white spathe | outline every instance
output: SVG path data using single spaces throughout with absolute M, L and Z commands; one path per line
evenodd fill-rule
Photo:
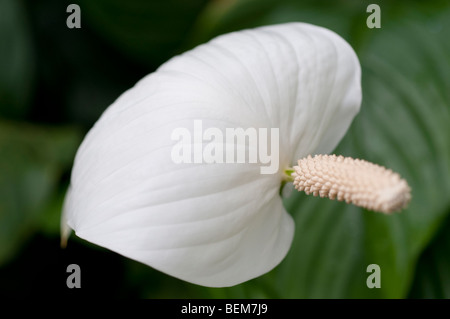
M 282 170 L 306 155 L 331 152 L 346 132 L 361 104 L 360 66 L 356 54 L 342 38 L 327 29 L 303 23 L 289 23 L 230 33 L 216 38 L 166 62 L 155 72 L 147 76 L 118 98 L 104 113 L 85 138 L 76 155 L 69 189 L 64 206 L 63 227 L 71 227 L 79 237 L 141 262 L 170 275 L 200 285 L 218 287 L 235 285 L 259 276 L 273 269 L 286 255 L 293 239 L 294 222 L 284 208 L 279 193 Z M 170 138 L 173 130 L 180 127 L 192 128 L 196 119 L 201 119 L 204 127 L 215 127 L 224 130 L 231 127 L 280 128 L 280 169 L 278 174 L 261 175 L 259 164 L 175 164 L 171 158 L 171 150 L 176 142 Z

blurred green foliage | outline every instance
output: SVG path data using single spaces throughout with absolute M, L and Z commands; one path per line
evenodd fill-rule
M 65 291 L 64 271 L 68 261 L 83 264 L 91 273 L 85 293 L 90 290 L 108 296 L 160 298 L 450 298 L 450 86 L 450 6 L 448 1 L 374 1 L 220 0 L 171 1 L 121 0 L 80 0 L 82 29 L 66 28 L 66 8 L 73 1 L 45 0 L 34 1 L 0 0 L 0 294 L 41 291 L 44 283 L 51 282 L 48 293 L 57 294 Z M 292 21 L 308 22 L 335 30 L 355 48 L 362 65 L 363 107 L 336 152 L 345 155 L 364 158 L 394 169 L 407 179 L 412 188 L 413 199 L 408 209 L 393 216 L 376 214 L 337 202 L 326 201 L 294 193 L 284 203 L 297 222 L 294 243 L 286 259 L 270 273 L 236 287 L 212 289 L 189 284 L 167 276 L 143 265 L 87 243 L 73 236 L 65 252 L 58 251 L 60 213 L 74 155 L 82 137 L 111 102 L 145 75 L 173 56 L 223 33 L 245 28 Z M 373 262 L 381 266 L 382 280 L 381 289 L 368 289 L 366 267 Z M 371 2 L 381 6 L 381 29 L 366 28 L 367 6 Z M 19 279 L 35 256 L 41 256 L 39 271 L 27 275 L 42 278 L 34 280 L 34 288 L 29 287 L 30 281 Z
M 35 231 L 39 231 L 41 216 L 55 198 L 59 179 L 64 169 L 70 166 L 81 137 L 77 130 L 70 128 L 47 128 L 26 124 L 1 121 L 0 126 L 0 242 L 0 263 L 4 263 L 16 253 L 22 243 Z M 54 228 L 58 228 L 60 224 L 56 223 Z
M 29 23 L 24 12 L 22 3 L 18 1 L 5 0 L 0 3 L 0 103 L 0 116 L 17 117 L 24 116 L 30 104 L 30 93 L 34 76 L 34 58 L 29 27 Z

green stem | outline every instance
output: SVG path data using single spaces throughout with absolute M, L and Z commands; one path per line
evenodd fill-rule
M 283 181 L 288 182 L 293 182 L 294 180 L 293 176 L 292 178 L 292 173 L 296 172 L 295 171 L 292 167 L 289 167 L 285 169 L 283 173 Z
M 286 183 L 293 182 L 294 180 L 294 179 L 291 175 L 296 171 L 291 167 L 287 167 L 283 172 L 283 177 L 281 183 L 279 192 L 280 196 L 281 196 L 283 188 L 284 187 Z

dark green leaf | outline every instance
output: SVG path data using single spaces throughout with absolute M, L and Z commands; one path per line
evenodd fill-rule
M 138 0 L 100 0 L 96 1 L 82 0 L 80 4 L 83 18 L 87 18 L 81 23 L 87 23 L 122 52 L 150 66 L 157 66 L 174 55 L 200 12 L 207 1 L 201 0 L 184 1 L 178 0 L 160 0 L 156 1 Z
M 21 1 L 11 0 L 4 0 L 0 2 L 0 106 L 0 116 L 17 117 L 25 115 L 29 104 L 31 84 L 33 80 L 34 62 L 30 36 L 26 19 Z
M 450 218 L 447 218 L 446 223 L 442 226 L 438 235 L 434 238 L 432 243 L 424 252 L 421 256 L 418 265 L 410 297 L 413 298 L 428 298 L 450 299 Z
M 0 264 L 6 262 L 35 229 L 37 223 L 43 211 L 53 198 L 53 193 L 61 175 L 71 164 L 80 140 L 78 132 L 72 128 L 42 128 L 29 125 L 1 122 L 0 127 Z

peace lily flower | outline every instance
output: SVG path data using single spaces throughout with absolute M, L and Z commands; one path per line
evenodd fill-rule
M 294 227 L 293 219 L 284 209 L 279 193 L 281 182 L 292 181 L 297 189 L 316 195 L 348 201 L 367 208 L 389 212 L 403 207 L 409 199 L 409 187 L 393 173 L 350 159 L 331 157 L 306 157 L 310 154 L 326 154 L 332 151 L 346 132 L 361 104 L 360 67 L 356 54 L 342 38 L 327 29 L 303 23 L 289 23 L 230 33 L 216 38 L 168 61 L 118 98 L 105 112 L 87 135 L 76 155 L 62 220 L 63 241 L 67 240 L 71 228 L 80 237 L 188 282 L 211 287 L 232 286 L 264 274 L 274 268 L 286 255 L 293 239 Z M 228 128 L 279 128 L 279 169 L 273 174 L 261 174 L 259 163 L 240 163 L 230 164 L 205 162 L 177 163 L 172 158 L 174 145 L 173 134 L 179 127 L 192 128 L 195 120 L 202 120 L 203 125 L 224 131 Z M 193 140 L 190 145 L 194 148 L 206 142 Z M 380 196 L 371 189 L 381 190 Z

